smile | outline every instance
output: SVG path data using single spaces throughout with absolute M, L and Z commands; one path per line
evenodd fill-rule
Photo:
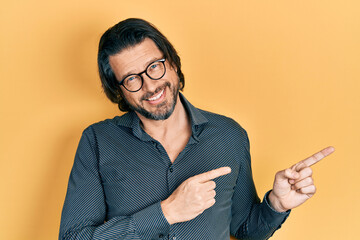
M 165 89 L 163 89 L 160 93 L 153 97 L 152 98 L 148 98 L 147 101 L 155 101 L 159 99 L 163 94 Z

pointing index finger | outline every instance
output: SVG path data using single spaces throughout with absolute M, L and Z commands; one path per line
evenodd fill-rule
M 216 178 L 230 173 L 231 172 L 231 168 L 229 167 L 222 167 L 217 169 L 216 169 L 200 174 L 195 176 L 199 182 L 205 182 Z
M 296 164 L 296 170 L 298 171 L 305 167 L 309 167 L 320 161 L 322 159 L 329 155 L 335 151 L 334 147 L 330 146 L 318 152 L 306 159 L 302 161 L 298 164 Z

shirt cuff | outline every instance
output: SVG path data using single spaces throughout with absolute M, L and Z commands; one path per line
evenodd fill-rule
M 264 197 L 262 207 L 263 212 L 263 216 L 266 222 L 271 226 L 281 226 L 281 224 L 285 222 L 285 221 L 288 217 L 291 211 L 292 210 L 289 210 L 285 212 L 279 212 L 273 209 L 270 204 L 268 198 L 268 196 L 271 191 L 271 190 L 267 192 Z
M 138 212 L 133 215 L 133 219 L 135 220 L 136 230 L 138 235 L 142 236 L 142 239 L 161 239 L 169 234 L 170 225 L 163 214 L 160 202 L 158 202 Z

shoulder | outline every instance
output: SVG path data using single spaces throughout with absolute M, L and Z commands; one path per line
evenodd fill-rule
M 127 126 L 128 115 L 126 112 L 126 114 L 112 118 L 107 119 L 97 122 L 94 123 L 85 128 L 83 132 L 83 135 L 91 136 L 95 136 L 99 134 L 110 133 L 114 131 L 115 130 L 119 130 L 122 126 L 125 127 Z
M 240 131 L 245 131 L 245 130 L 238 122 L 231 118 L 223 115 L 207 111 L 199 109 L 198 109 L 203 116 L 206 117 L 206 118 L 210 124 L 215 125 L 218 127 L 223 128 L 227 128 L 236 129 Z
M 209 127 L 217 129 L 223 133 L 225 133 L 233 135 L 237 135 L 239 137 L 248 139 L 247 138 L 247 133 L 246 131 L 238 122 L 231 118 L 223 115 L 203 110 L 199 109 L 200 113 L 208 120 L 207 126 Z

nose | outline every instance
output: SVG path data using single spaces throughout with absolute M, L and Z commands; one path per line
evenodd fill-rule
M 142 75 L 143 80 L 143 84 L 142 89 L 146 92 L 153 92 L 155 91 L 157 87 L 157 82 L 159 82 L 150 78 L 144 73 Z

